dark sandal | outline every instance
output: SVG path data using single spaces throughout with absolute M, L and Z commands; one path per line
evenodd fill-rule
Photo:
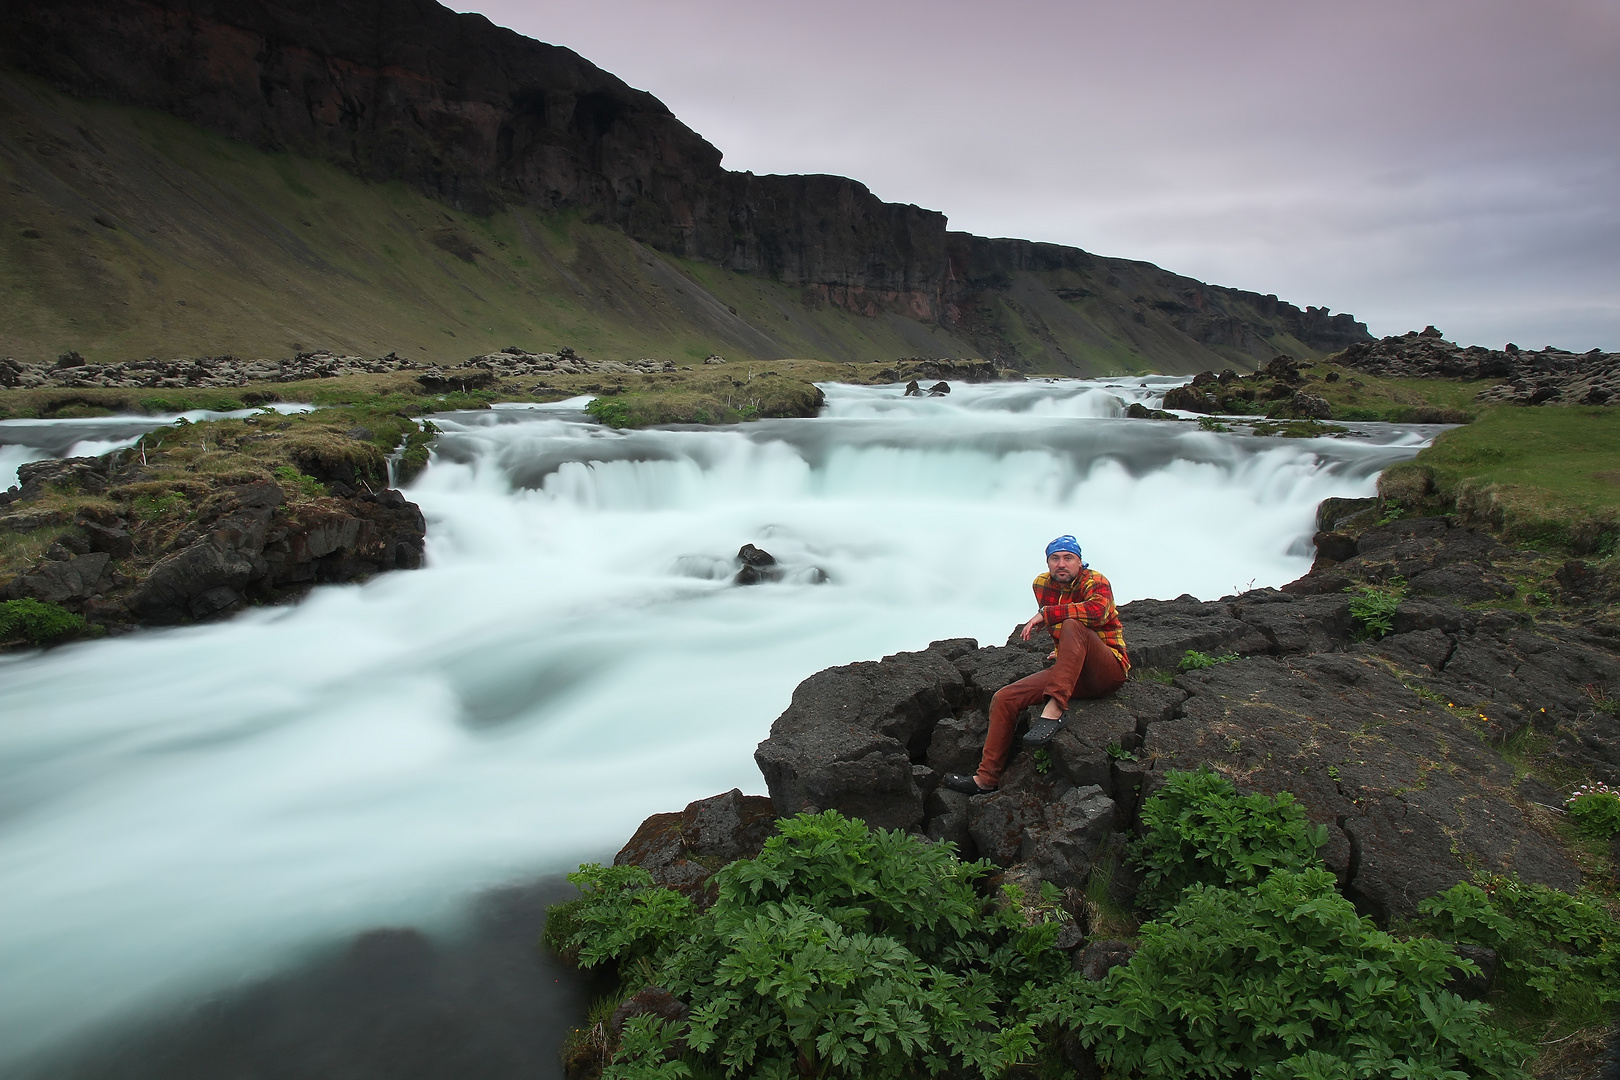
M 992 793 L 996 788 L 984 788 L 979 785 L 974 775 L 953 774 L 945 774 L 941 781 L 942 786 L 954 791 L 972 796 Z
M 1029 729 L 1022 739 L 1022 745 L 1027 748 L 1038 749 L 1046 747 L 1056 733 L 1062 729 L 1063 718 L 1052 719 L 1043 717 L 1039 717 L 1031 724 Z

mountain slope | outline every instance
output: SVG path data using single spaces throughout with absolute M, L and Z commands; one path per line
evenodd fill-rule
M 1280 351 L 1313 356 L 1368 337 L 1354 318 L 1181 278 L 1144 263 L 1105 259 L 1074 249 L 950 233 L 942 214 L 879 201 L 857 182 L 830 176 L 757 176 L 723 170 L 719 153 L 656 101 L 574 55 L 422 0 L 378 0 L 338 5 L 292 0 L 245 5 L 196 0 L 3 0 L 1 155 L 15 206 L 0 273 L 25 283 L 26 313 L 0 337 L 0 348 L 32 357 L 81 345 L 139 352 L 270 348 L 259 342 L 383 343 L 379 329 L 444 339 L 414 342 L 425 353 L 468 336 L 571 332 L 583 347 L 732 352 L 765 359 L 799 352 L 841 360 L 909 352 L 992 355 L 1037 370 L 1084 371 L 1250 366 Z M 198 294 L 206 313 L 138 310 L 145 301 L 194 301 L 160 293 L 179 286 Z M 132 106 L 169 113 L 211 134 L 170 123 Z M 122 231 L 93 223 L 124 214 Z

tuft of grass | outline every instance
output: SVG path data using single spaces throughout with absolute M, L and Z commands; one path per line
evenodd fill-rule
M 1341 425 L 1325 423 L 1316 420 L 1307 419 L 1303 420 L 1271 421 L 1256 422 L 1252 426 L 1251 433 L 1257 436 L 1263 436 L 1287 438 L 1316 438 L 1345 433 L 1349 430 Z
M 273 471 L 273 476 L 285 486 L 290 486 L 309 498 L 315 498 L 326 494 L 326 489 L 317 479 L 302 472 L 294 465 L 277 466 Z

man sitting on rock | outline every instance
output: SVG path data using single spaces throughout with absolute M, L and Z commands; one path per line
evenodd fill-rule
M 1000 689 L 992 699 L 987 737 L 977 775 L 947 774 L 942 782 L 947 788 L 974 796 L 996 790 L 1010 753 L 1014 733 L 1021 710 L 1045 699 L 1043 710 L 1022 740 L 1025 748 L 1042 749 L 1060 729 L 1071 697 L 1099 698 L 1114 692 L 1126 681 L 1129 665 L 1122 627 L 1109 581 L 1084 563 L 1078 541 L 1070 534 L 1053 539 L 1046 549 L 1048 571 L 1034 578 L 1033 587 L 1039 610 L 1022 628 L 1021 637 L 1027 642 L 1035 630 L 1048 626 L 1057 643 L 1054 665 Z

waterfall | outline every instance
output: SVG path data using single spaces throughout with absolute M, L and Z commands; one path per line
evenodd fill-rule
M 750 755 L 801 680 L 822 668 L 964 635 L 998 643 L 1033 607 L 1028 585 L 1050 536 L 1073 532 L 1123 601 L 1188 593 L 1207 598 L 1290 580 L 1309 568 L 1314 508 L 1323 497 L 1371 495 L 1378 471 L 1414 455 L 1432 431 L 1370 424 L 1353 439 L 1279 440 L 1200 431 L 1192 424 L 1122 419 L 1122 401 L 1155 403 L 1170 379 L 954 386 L 948 397 L 903 398 L 901 388 L 829 386 L 823 416 L 725 427 L 616 431 L 589 422 L 575 402 L 442 415 L 432 463 L 408 492 L 429 518 L 427 568 L 319 590 L 295 607 L 254 609 L 224 624 L 161 630 L 0 659 L 0 1032 L 0 1066 L 65 1043 L 104 1024 L 271 971 L 324 944 L 375 925 L 449 925 L 473 892 L 610 857 L 643 817 L 731 787 L 764 790 Z M 729 583 L 736 549 L 749 541 L 776 555 L 785 580 L 741 589 Z M 77 438 L 133 438 L 131 431 L 80 432 Z

